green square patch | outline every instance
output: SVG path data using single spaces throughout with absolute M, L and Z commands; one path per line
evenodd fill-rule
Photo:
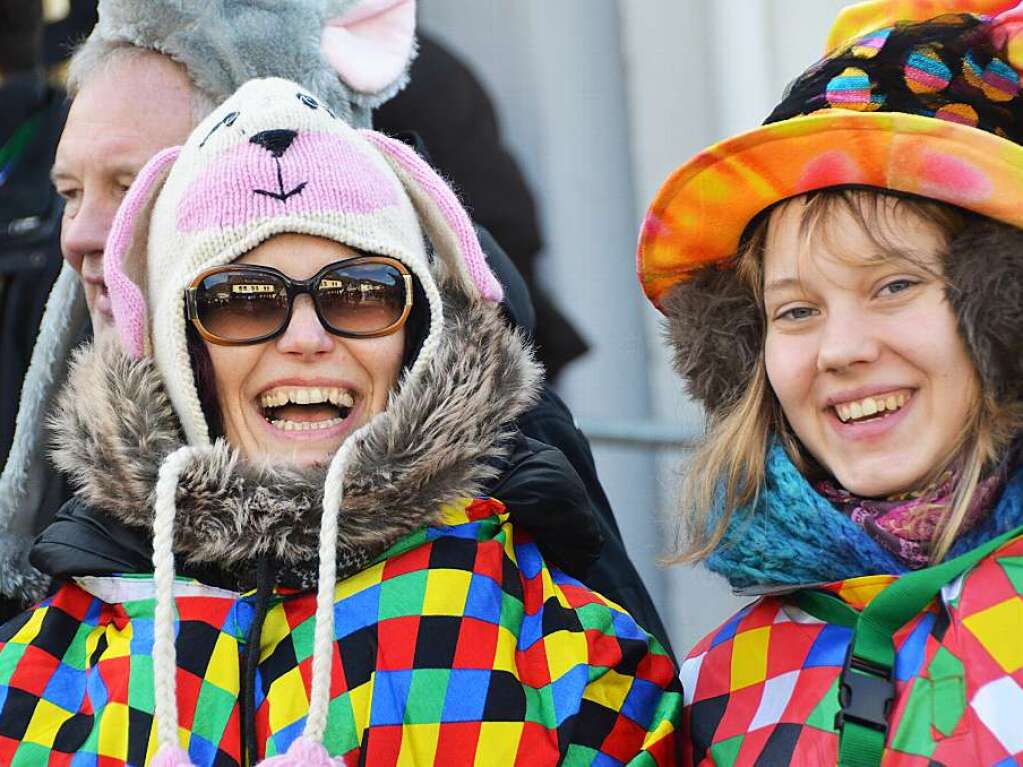
M 330 701 L 328 711 L 328 717 L 324 740 L 324 744 L 332 754 L 345 754 L 360 745 L 355 719 L 349 692 L 345 692 Z
M 413 674 L 404 716 L 404 724 L 433 724 L 441 722 L 446 695 L 451 672 L 449 669 L 415 669 Z
M 234 695 L 205 680 L 201 684 L 199 696 L 196 702 L 194 719 L 192 725 L 192 732 L 199 735 L 214 744 L 221 742 L 233 710 L 237 701 Z
M 378 622 L 386 619 L 421 615 L 425 597 L 428 571 L 420 570 L 415 572 L 405 573 L 379 583 L 380 595 L 378 613 Z
M 745 735 L 737 735 L 728 739 L 712 745 L 710 749 L 713 764 L 726 765 L 730 765 L 735 763 L 744 740 Z

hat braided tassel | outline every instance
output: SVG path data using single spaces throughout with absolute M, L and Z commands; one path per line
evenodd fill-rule
M 319 543 L 319 567 L 309 712 L 302 735 L 291 744 L 285 754 L 271 757 L 260 762 L 260 767 L 344 767 L 345 763 L 342 757 L 331 757 L 322 743 L 327 721 L 331 681 L 331 671 L 334 649 L 334 595 L 337 576 L 336 567 L 336 549 L 338 533 L 338 519 L 343 498 L 343 480 L 346 467 L 363 431 L 369 428 L 369 423 L 348 437 L 331 461 L 325 484 Z
M 154 637 L 152 650 L 156 725 L 159 749 L 152 763 L 153 767 L 196 767 L 179 744 L 176 680 L 176 655 L 174 625 L 175 602 L 173 593 L 175 574 L 173 547 L 173 528 L 176 511 L 175 499 L 179 477 L 195 452 L 194 448 L 185 446 L 178 449 L 165 459 L 159 469 L 153 526 L 153 557 L 155 594 Z

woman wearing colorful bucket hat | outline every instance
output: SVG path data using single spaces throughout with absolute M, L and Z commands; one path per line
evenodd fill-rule
M 627 613 L 545 562 L 533 540 L 512 525 L 501 501 L 476 495 L 508 453 L 513 422 L 536 397 L 540 373 L 523 338 L 501 317 L 502 288 L 489 268 L 467 215 L 448 186 L 407 146 L 373 131 L 352 129 L 305 89 L 284 79 L 251 80 L 201 123 L 182 146 L 162 151 L 147 163 L 128 192 L 113 225 L 103 264 L 118 338 L 106 337 L 78 354 L 55 416 L 57 463 L 73 478 L 80 500 L 104 511 L 104 525 L 142 539 L 150 570 L 114 561 L 131 575 L 78 571 L 42 604 L 5 625 L 0 635 L 0 760 L 3 764 L 194 765 L 286 765 L 622 762 L 676 764 L 681 698 L 673 662 Z
M 1023 464 L 1018 448 L 1023 424 L 1023 8 L 1003 0 L 858 3 L 840 15 L 825 57 L 796 79 L 763 127 L 711 147 L 674 172 L 649 209 L 639 247 L 639 275 L 648 297 L 666 315 L 678 370 L 709 413 L 708 433 L 682 488 L 683 559 L 702 560 L 740 592 L 760 597 L 695 646 L 683 667 L 688 762 L 693 764 L 996 765 L 1023 763 Z

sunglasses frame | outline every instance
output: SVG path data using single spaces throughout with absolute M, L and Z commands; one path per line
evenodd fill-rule
M 223 346 L 239 346 L 254 345 L 275 339 L 284 333 L 290 325 L 296 296 L 308 294 L 312 300 L 316 315 L 323 328 L 333 335 L 346 338 L 374 338 L 392 334 L 404 325 L 411 311 L 413 299 L 413 285 L 411 273 L 406 266 L 396 259 L 386 256 L 362 255 L 336 261 L 325 266 L 309 279 L 297 280 L 272 267 L 246 264 L 230 264 L 205 270 L 193 279 L 185 292 L 187 316 L 202 338 L 211 343 Z M 224 338 L 206 329 L 198 315 L 198 289 L 203 281 L 213 275 L 238 270 L 244 270 L 272 276 L 281 280 L 287 292 L 288 300 L 287 313 L 280 327 L 270 333 L 252 339 L 236 340 Z M 345 331 L 334 328 L 324 319 L 316 289 L 320 281 L 330 272 L 344 266 L 357 266 L 363 264 L 380 264 L 394 267 L 403 276 L 405 288 L 405 305 L 399 318 L 389 326 L 378 331 L 366 332 Z

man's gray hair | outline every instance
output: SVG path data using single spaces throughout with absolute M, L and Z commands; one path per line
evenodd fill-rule
M 70 59 L 66 86 L 69 98 L 74 99 L 90 79 L 116 62 L 128 60 L 149 55 L 160 56 L 173 63 L 181 69 L 189 83 L 191 113 L 193 127 L 203 120 L 217 105 L 216 100 L 196 84 L 185 66 L 160 52 L 152 49 L 139 47 L 127 41 L 119 39 L 109 39 L 93 34 L 86 38 L 76 49 Z

